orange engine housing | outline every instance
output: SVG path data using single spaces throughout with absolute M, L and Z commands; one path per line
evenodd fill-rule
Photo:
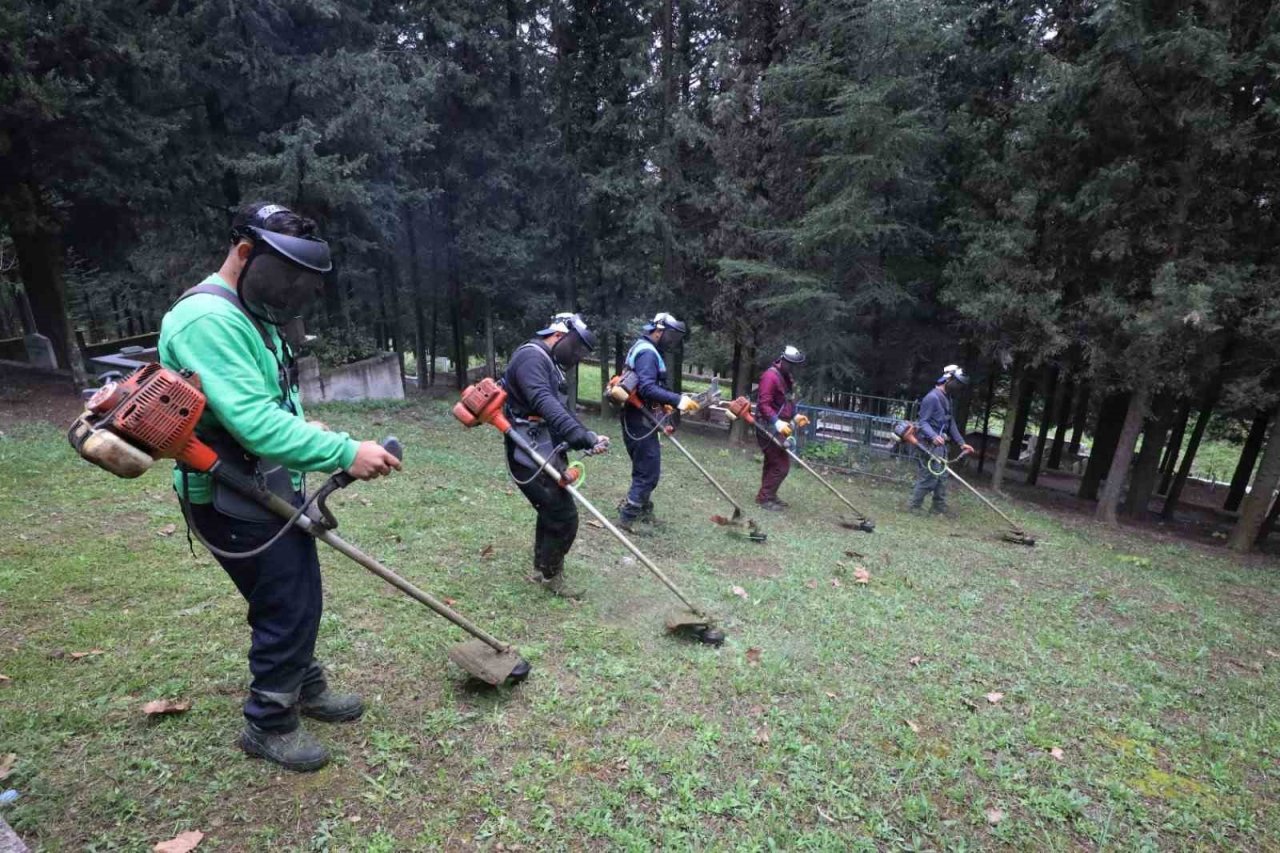
M 467 429 L 486 423 L 491 424 L 505 434 L 511 427 L 502 410 L 508 393 L 491 377 L 486 377 L 479 382 L 467 387 L 463 392 L 461 399 L 453 408 L 453 414 Z
M 200 471 L 208 471 L 218 460 L 214 451 L 195 437 L 195 428 L 205 408 L 206 399 L 200 389 L 198 377 L 192 374 L 190 381 L 180 374 L 156 364 L 148 364 L 120 381 L 103 386 L 90 400 L 87 407 L 90 414 L 100 419 L 93 426 L 107 429 L 156 458 L 177 459 Z
M 731 402 L 728 407 L 728 413 L 733 419 L 742 418 L 748 422 L 754 424 L 754 417 L 751 411 L 751 404 L 749 399 L 744 396 L 740 396 Z

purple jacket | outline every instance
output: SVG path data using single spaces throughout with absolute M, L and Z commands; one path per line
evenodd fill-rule
M 757 409 L 765 427 L 771 428 L 776 419 L 789 420 L 795 415 L 795 406 L 787 397 L 794 385 L 793 381 L 782 372 L 776 360 L 761 376 L 759 384 Z

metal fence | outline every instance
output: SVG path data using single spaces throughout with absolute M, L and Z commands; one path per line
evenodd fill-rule
M 907 418 L 891 414 L 878 414 L 802 404 L 796 408 L 810 419 L 810 424 L 797 434 L 798 451 L 806 460 L 863 475 L 898 482 L 907 482 L 914 478 L 918 465 L 907 448 L 894 441 L 892 429 L 896 423 Z M 914 403 L 908 408 L 904 406 L 898 410 L 908 411 L 914 417 Z

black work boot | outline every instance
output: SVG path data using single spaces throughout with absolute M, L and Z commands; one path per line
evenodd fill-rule
M 583 597 L 583 591 L 569 584 L 566 580 L 563 573 L 564 565 L 563 555 L 559 558 L 547 561 L 541 565 L 535 564 L 535 572 L 529 579 L 556 596 L 573 600 L 577 600 Z
M 322 692 L 311 698 L 303 698 L 298 706 L 302 715 L 322 722 L 347 722 L 359 719 L 366 710 L 360 695 L 349 693 L 338 693 L 326 687 Z
M 646 501 L 641 508 L 641 513 L 638 520 L 642 523 L 646 523 L 655 527 L 660 527 L 663 523 L 656 518 L 654 511 L 654 505 L 652 501 Z
M 629 499 L 625 499 L 618 504 L 618 518 L 617 527 L 629 533 L 634 533 L 638 522 L 642 520 L 644 509 L 642 505 L 634 504 Z
M 291 771 L 308 772 L 320 769 L 330 761 L 330 754 L 326 747 L 299 725 L 290 732 L 282 733 L 264 730 L 251 723 L 247 723 L 240 737 L 240 746 L 249 755 L 263 758 Z

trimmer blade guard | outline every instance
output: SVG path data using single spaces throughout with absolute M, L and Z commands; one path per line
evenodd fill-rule
M 518 683 L 528 677 L 530 666 L 512 648 L 500 653 L 478 638 L 452 647 L 448 652 L 449 659 L 472 676 L 493 686 L 499 686 L 508 682 Z
M 698 614 L 686 609 L 670 611 L 665 620 L 666 629 L 671 633 L 685 634 L 704 644 L 718 646 L 723 644 L 725 637 L 724 633 L 714 625 L 714 620 L 710 617 Z
M 1030 536 L 1019 530 L 1010 530 L 1001 534 L 1001 539 L 1004 541 L 1028 547 L 1033 547 L 1037 544 L 1034 537 Z
M 843 518 L 839 521 L 839 525 L 847 529 L 868 533 L 874 532 L 876 524 L 873 520 L 866 518 L 855 519 Z

